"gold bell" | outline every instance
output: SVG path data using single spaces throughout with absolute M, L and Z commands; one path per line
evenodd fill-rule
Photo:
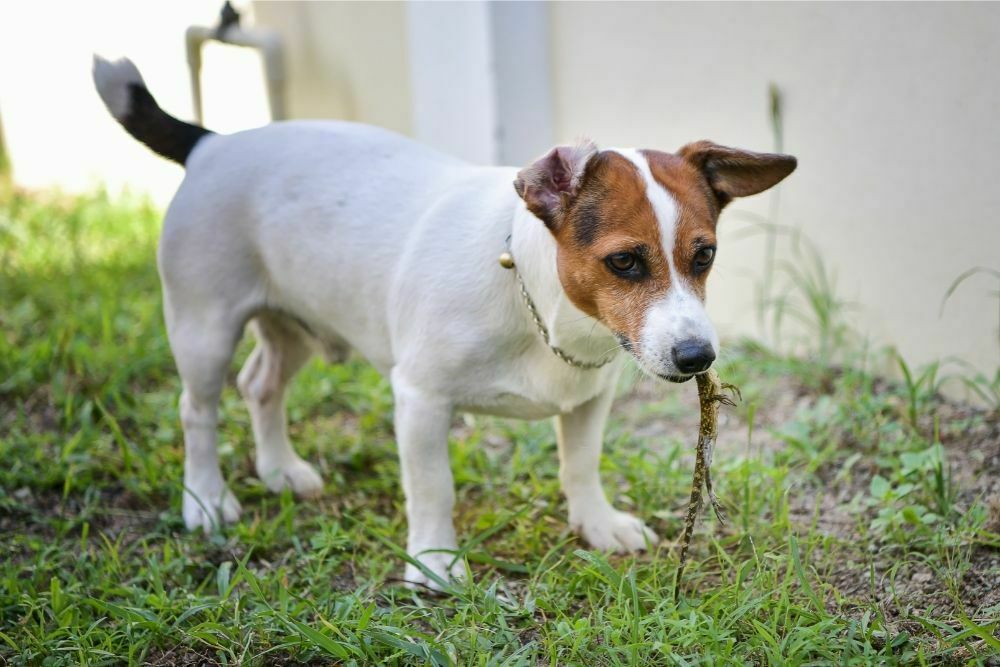
M 499 262 L 502 267 L 506 269 L 510 269 L 514 268 L 515 264 L 513 256 L 508 252 L 503 252 L 499 257 Z

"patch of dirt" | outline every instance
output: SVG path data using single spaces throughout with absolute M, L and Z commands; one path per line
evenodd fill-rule
M 28 432 L 38 433 L 57 430 L 60 423 L 60 414 L 53 401 L 49 387 L 45 386 L 37 389 L 23 400 L 18 400 L 13 396 L 0 393 L 0 432 L 10 432 L 15 423 L 21 422 Z
M 96 503 L 75 493 L 64 498 L 60 488 L 31 489 L 23 487 L 12 492 L 13 501 L 0 506 L 0 535 L 15 535 L 51 540 L 71 535 L 79 538 L 84 521 L 89 524 L 87 544 L 99 544 L 102 534 L 113 542 L 119 540 L 124 544 L 130 544 L 148 534 L 159 521 L 158 512 L 148 509 L 164 503 L 160 500 L 148 501 L 118 485 L 107 487 L 93 487 L 92 493 L 100 493 L 100 500 Z M 36 554 L 27 541 L 0 542 L 0 555 L 18 563 L 32 560 Z M 74 522 L 78 525 L 68 532 L 58 524 L 66 522 Z
M 179 645 L 167 648 L 155 649 L 146 654 L 143 663 L 150 666 L 164 667 L 178 665 L 212 665 L 221 664 L 212 651 L 208 648 L 200 647 L 200 650 L 190 646 Z
M 155 649 L 146 654 L 142 664 L 153 667 L 197 666 L 202 667 L 213 665 L 225 665 L 230 663 L 208 647 L 185 645 L 179 645 L 171 647 Z M 271 650 L 266 653 L 266 662 L 262 664 L 279 666 L 288 665 L 327 665 L 334 664 L 330 659 L 319 656 L 307 661 L 299 657 L 292 657 L 288 652 L 281 650 L 277 651 Z M 263 647 L 251 645 L 241 658 L 236 664 L 255 664 L 251 658 L 261 651 Z
M 848 599 L 879 602 L 890 621 L 933 610 L 974 614 L 986 608 L 996 617 L 1000 610 L 1000 550 L 979 544 L 957 545 L 951 550 L 955 563 L 935 563 L 936 555 L 911 551 L 905 558 L 900 548 L 881 544 L 859 531 L 875 517 L 877 508 L 858 509 L 852 499 L 868 493 L 872 477 L 879 471 L 870 453 L 877 444 L 852 442 L 846 433 L 842 443 L 844 452 L 861 452 L 849 475 L 838 476 L 840 465 L 817 470 L 814 478 L 789 476 L 793 488 L 789 496 L 791 520 L 805 530 L 811 528 L 834 539 L 840 550 L 821 566 L 820 577 Z M 932 434 L 936 427 L 950 467 L 957 511 L 964 512 L 975 503 L 982 503 L 988 514 L 986 531 L 1000 534 L 1000 415 L 939 397 L 916 426 L 925 434 Z M 770 461 L 786 444 L 777 433 L 797 415 L 817 407 L 821 392 L 805 388 L 789 375 L 775 379 L 763 393 L 768 400 L 756 402 L 752 437 L 748 438 L 747 410 L 722 407 L 715 463 L 737 456 Z M 693 384 L 665 388 L 662 383 L 642 378 L 616 405 L 616 415 L 628 425 L 633 436 L 649 441 L 680 441 L 691 445 L 682 458 L 683 465 L 693 465 L 699 417 L 698 397 Z M 675 393 L 679 407 L 667 417 L 649 412 L 648 404 L 662 403 L 665 391 Z M 876 383 L 874 391 L 888 391 L 888 383 Z M 906 409 L 901 398 L 897 407 L 901 419 Z M 968 561 L 957 577 L 955 564 Z

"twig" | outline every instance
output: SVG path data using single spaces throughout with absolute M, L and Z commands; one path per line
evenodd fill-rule
M 702 488 L 707 491 L 709 501 L 719 522 L 724 525 L 726 519 L 720 502 L 714 491 L 711 475 L 711 467 L 715 443 L 718 435 L 718 426 L 717 422 L 719 403 L 734 407 L 735 401 L 721 392 L 728 391 L 737 399 L 741 398 L 739 390 L 735 386 L 722 383 L 714 370 L 710 370 L 696 377 L 700 406 L 700 421 L 695 464 L 690 497 L 681 542 L 680 561 L 675 579 L 674 594 L 675 602 L 679 599 L 681 581 L 694 528 L 702 503 Z

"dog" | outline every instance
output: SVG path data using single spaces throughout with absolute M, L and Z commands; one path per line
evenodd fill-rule
M 179 407 L 185 446 L 183 516 L 187 528 L 209 531 L 239 518 L 242 509 L 222 478 L 216 447 L 218 402 L 235 346 L 249 327 L 257 342 L 236 381 L 250 411 L 259 478 L 274 492 L 287 488 L 306 499 L 322 492 L 323 480 L 289 443 L 284 402 L 286 388 L 298 370 L 316 353 L 336 363 L 354 349 L 390 380 L 408 526 L 407 552 L 421 565 L 407 564 L 405 580 L 433 588 L 464 575 L 452 517 L 455 496 L 446 440 L 456 410 L 531 420 L 554 417 L 561 483 L 572 528 L 594 549 L 630 553 L 656 544 L 659 538 L 640 519 L 612 507 L 598 478 L 602 437 L 620 372 L 629 354 L 646 374 L 681 383 L 711 367 L 720 343 L 704 308 L 706 280 L 715 259 L 718 215 L 732 199 L 760 193 L 782 181 L 797 165 L 790 155 L 756 153 L 698 140 L 673 154 L 651 150 L 600 149 L 591 141 L 556 147 L 524 169 L 474 166 L 381 128 L 341 121 L 287 121 L 225 136 L 171 117 L 158 106 L 132 61 L 94 58 L 95 86 L 112 116 L 136 139 L 187 170 L 166 213 L 158 252 L 167 334 L 183 387 Z

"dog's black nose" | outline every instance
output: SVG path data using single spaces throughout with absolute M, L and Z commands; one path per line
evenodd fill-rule
M 701 372 L 707 370 L 715 359 L 715 353 L 711 344 L 707 341 L 696 339 L 691 339 L 679 342 L 672 350 L 672 357 L 676 367 L 680 372 L 689 374 Z

